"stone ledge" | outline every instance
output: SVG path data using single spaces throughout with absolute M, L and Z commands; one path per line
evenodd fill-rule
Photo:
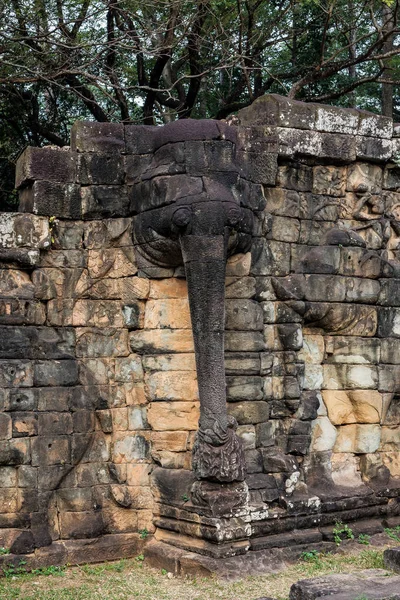
M 227 580 L 237 580 L 246 576 L 263 575 L 280 572 L 290 563 L 298 560 L 302 553 L 311 549 L 328 552 L 334 551 L 334 545 L 321 543 L 300 545 L 293 548 L 274 548 L 265 550 L 251 551 L 243 555 L 220 559 L 207 557 L 160 542 L 153 539 L 146 544 L 144 553 L 147 564 L 158 569 L 163 568 L 177 576 L 200 577 L 208 577 L 215 576 Z
M 31 554 L 19 555 L 11 554 L 0 556 L 0 576 L 4 569 L 12 565 L 18 567 L 22 558 L 25 562 L 23 567 L 28 571 L 53 565 L 71 565 L 102 562 L 116 560 L 124 558 L 130 558 L 142 553 L 145 543 L 136 532 L 131 534 L 109 534 L 98 538 L 90 539 L 57 541 L 49 546 L 37 549 Z

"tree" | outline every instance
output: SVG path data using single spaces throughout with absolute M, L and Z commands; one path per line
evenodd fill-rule
M 379 110 L 390 111 L 389 98 L 399 82 L 399 55 L 398 0 L 313 0 L 136 0 L 0 0 L 0 15 L 2 26 L 0 33 L 0 167 L 11 172 L 16 156 L 26 145 L 67 144 L 70 126 L 77 119 L 130 122 L 159 123 L 179 118 L 223 118 L 267 92 L 273 92 L 308 101 L 330 102 Z M 397 115 L 400 109 L 395 101 L 394 110 Z

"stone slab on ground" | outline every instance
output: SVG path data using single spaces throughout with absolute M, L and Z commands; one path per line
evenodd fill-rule
M 389 548 L 384 551 L 384 563 L 386 567 L 400 574 L 400 546 L 395 548 Z
M 307 544 L 283 548 L 274 548 L 247 552 L 246 554 L 220 559 L 208 557 L 160 542 L 153 539 L 145 544 L 144 554 L 146 559 L 146 564 L 158 569 L 165 569 L 175 575 L 194 577 L 205 577 L 216 576 L 222 579 L 233 581 L 247 576 L 264 575 L 279 572 L 286 568 L 287 564 L 299 559 L 302 553 L 311 549 L 326 552 L 334 551 L 335 545 L 330 543 Z
M 372 569 L 354 573 L 329 575 L 300 581 L 292 585 L 289 596 L 290 600 L 388 600 L 400 600 L 400 577 L 393 575 L 389 572 L 382 569 Z
M 57 541 L 48 546 L 36 549 L 32 554 L 17 555 L 13 554 L 0 555 L 0 577 L 10 565 L 18 567 L 22 558 L 24 559 L 24 568 L 28 571 L 53 565 L 72 565 L 110 561 L 133 557 L 141 553 L 145 544 L 138 533 L 127 533 L 123 534 L 110 534 L 95 538 L 75 540 L 63 540 Z

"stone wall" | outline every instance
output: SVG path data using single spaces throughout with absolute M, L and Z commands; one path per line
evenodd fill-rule
M 363 533 L 399 522 L 400 450 L 400 254 L 400 169 L 396 165 L 400 144 L 390 119 L 358 111 L 291 102 L 277 96 L 265 96 L 239 114 L 240 124 L 224 125 L 218 141 L 186 140 L 184 132 L 172 138 L 167 125 L 165 143 L 155 149 L 152 139 L 154 128 L 79 122 L 72 128 L 71 149 L 27 149 L 17 167 L 17 185 L 20 189 L 20 213 L 1 215 L 0 226 L 0 395 L 0 545 L 19 555 L 53 544 L 60 561 L 77 561 L 85 540 L 101 540 L 94 558 L 134 554 L 148 534 L 181 547 L 217 556 L 296 543 L 316 543 L 331 539 L 334 521 L 358 522 Z M 187 290 L 182 267 L 165 268 L 146 265 L 135 253 L 132 238 L 133 219 L 147 201 L 155 204 L 173 192 L 183 197 L 198 175 L 235 189 L 257 214 L 250 253 L 232 255 L 227 264 L 225 349 L 228 411 L 236 420 L 245 451 L 249 494 L 244 507 L 229 514 L 216 510 L 208 515 L 191 505 L 191 452 L 200 412 Z M 248 187 L 230 168 L 233 158 L 243 166 Z M 240 142 L 228 138 L 231 127 Z

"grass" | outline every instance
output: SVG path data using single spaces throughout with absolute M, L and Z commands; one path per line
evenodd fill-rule
M 357 552 L 342 554 L 323 554 L 313 551 L 304 553 L 297 563 L 278 573 L 245 578 L 235 582 L 220 581 L 216 579 L 201 579 L 193 580 L 173 577 L 164 570 L 156 570 L 148 567 L 142 555 L 133 559 L 94 565 L 86 565 L 66 568 L 50 567 L 31 573 L 9 573 L 7 577 L 0 579 L 0 599 L 5 600 L 192 600 L 251 600 L 269 595 L 280 600 L 287 600 L 290 587 L 297 580 L 327 574 L 354 571 L 370 568 L 383 568 L 382 550 L 366 548 Z

